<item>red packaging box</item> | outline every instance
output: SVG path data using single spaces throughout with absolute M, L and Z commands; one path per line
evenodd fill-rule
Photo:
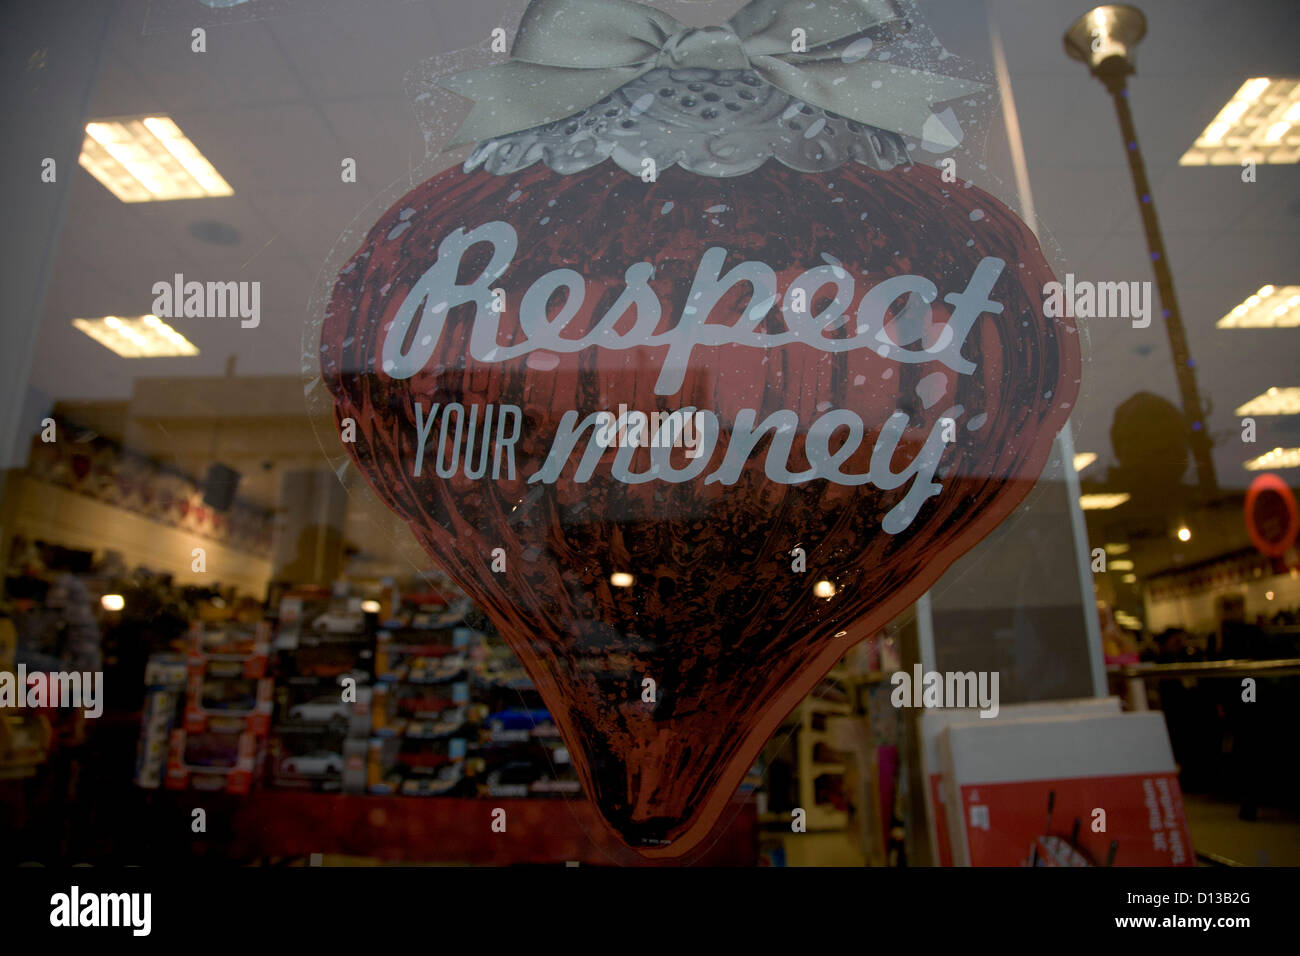
M 949 727 L 939 736 L 947 805 L 959 811 L 948 814 L 954 863 L 975 866 L 1194 866 L 1195 860 L 1163 714 L 1149 712 L 963 723 Z
M 933 865 L 948 867 L 953 863 L 943 784 L 943 767 L 939 751 L 939 738 L 943 731 L 956 724 L 972 722 L 1003 721 L 1038 717 L 1059 716 L 1082 712 L 1119 714 L 1121 709 L 1118 697 L 1100 697 L 1024 703 L 1002 706 L 996 717 L 980 718 L 978 709 L 970 708 L 925 709 L 920 720 L 922 774 L 926 784 L 925 796 Z

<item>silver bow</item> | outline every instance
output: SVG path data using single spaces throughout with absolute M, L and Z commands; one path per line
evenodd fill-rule
M 460 128 L 453 145 L 478 142 L 559 120 L 593 105 L 623 85 L 656 68 L 751 69 L 772 85 L 805 102 L 864 124 L 920 138 L 933 104 L 983 90 L 984 84 L 903 67 L 866 57 L 864 39 L 872 28 L 898 25 L 902 15 L 889 0 L 752 0 L 723 25 L 690 29 L 660 10 L 629 0 L 532 0 L 520 22 L 509 63 L 439 77 L 437 84 L 474 101 L 473 109 Z M 807 49 L 794 53 L 795 30 L 802 30 Z

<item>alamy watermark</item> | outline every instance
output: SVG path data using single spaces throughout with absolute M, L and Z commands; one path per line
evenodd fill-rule
M 999 671 L 942 672 L 934 671 L 923 672 L 920 663 L 914 665 L 912 673 L 897 671 L 891 675 L 890 682 L 894 688 L 889 699 L 894 707 L 967 708 L 979 707 L 981 718 L 995 718 L 999 712 Z
M 126 893 L 82 893 L 77 885 L 72 885 L 68 893 L 56 893 L 51 896 L 50 925 L 54 927 L 130 927 L 135 937 L 148 936 L 151 931 L 151 893 L 144 892 Z
M 90 672 L 27 672 L 26 665 L 19 663 L 16 672 L 0 671 L 0 708 L 60 708 L 83 709 L 86 717 L 92 719 L 100 717 L 103 710 L 103 673 L 98 671 Z
M 1076 280 L 1072 273 L 1067 273 L 1064 284 L 1057 282 L 1046 283 L 1043 288 L 1044 304 L 1044 315 L 1049 318 L 1115 318 L 1130 319 L 1134 328 L 1147 328 L 1151 323 L 1153 304 L 1152 284 L 1148 281 L 1114 282 L 1094 282 L 1087 280 Z
M 644 412 L 628 410 L 627 404 L 619 404 L 617 415 L 610 411 L 596 412 L 595 442 L 604 448 L 643 447 L 663 448 L 685 447 L 687 458 L 694 459 L 700 455 L 704 431 L 703 413 L 695 410 L 690 415 L 686 410 Z
M 172 282 L 161 281 L 153 284 L 151 291 L 155 297 L 152 308 L 153 314 L 161 318 L 222 318 L 239 317 L 243 328 L 256 328 L 260 323 L 260 281 L 194 282 L 186 282 L 183 274 L 174 274 Z

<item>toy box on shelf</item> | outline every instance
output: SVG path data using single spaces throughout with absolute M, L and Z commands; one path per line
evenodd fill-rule
M 284 595 L 279 602 L 276 644 L 276 721 L 268 748 L 271 785 L 287 789 L 358 792 L 366 788 L 366 743 L 370 733 L 374 655 L 374 633 L 378 605 L 351 593 L 347 582 L 337 582 L 331 591 L 299 588 Z
M 581 787 L 555 724 L 542 702 L 539 693 L 518 662 L 503 644 L 486 639 L 475 669 L 474 696 L 490 708 L 477 739 L 470 747 L 469 767 L 474 777 L 475 789 L 480 796 L 499 798 L 579 795 Z
M 165 785 L 169 789 L 190 789 L 248 793 L 264 751 L 262 747 L 269 726 L 273 697 L 273 681 L 267 676 L 270 632 L 268 623 L 208 622 L 198 620 L 191 625 L 186 663 L 186 692 L 182 726 L 170 731 Z
M 257 769 L 260 740 L 254 734 L 235 731 L 210 731 L 194 734 L 178 729 L 172 732 L 169 744 L 166 783 L 168 789 L 188 789 L 243 794 L 250 792 Z
M 160 653 L 149 656 L 145 670 L 145 693 L 134 780 L 137 786 L 147 789 L 157 789 L 163 785 L 171 733 L 180 724 L 187 683 L 187 669 L 186 658 L 178 654 Z
M 476 740 L 489 708 L 471 696 L 470 677 L 482 634 L 464 623 L 471 606 L 466 598 L 448 586 L 417 594 L 403 595 L 377 634 L 371 734 L 367 752 L 367 788 L 373 793 L 397 793 L 416 796 L 460 795 L 471 791 L 466 764 L 469 741 Z
M 250 625 L 195 622 L 191 628 L 187 667 L 187 680 L 184 728 L 189 734 L 200 734 L 210 730 L 222 733 L 246 733 L 262 737 L 269 727 L 274 683 L 267 676 L 269 648 L 269 628 L 265 621 Z

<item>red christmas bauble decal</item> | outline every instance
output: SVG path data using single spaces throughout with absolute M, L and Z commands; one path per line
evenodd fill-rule
M 879 172 L 858 164 L 807 174 L 772 161 L 747 174 L 715 179 L 669 167 L 648 183 L 607 162 L 564 176 L 539 163 L 509 175 L 451 168 L 413 189 L 385 213 L 338 276 L 322 327 L 321 367 L 338 419 L 357 422 L 357 440 L 344 446 L 382 500 L 407 521 L 422 546 L 488 614 L 534 678 L 562 733 L 588 796 L 624 841 L 648 854 L 685 854 L 708 834 L 769 735 L 847 649 L 895 617 L 1017 506 L 1038 476 L 1077 395 L 1081 353 L 1071 320 L 1044 317 L 1041 290 L 1053 277 L 1032 233 L 994 197 L 920 165 Z

